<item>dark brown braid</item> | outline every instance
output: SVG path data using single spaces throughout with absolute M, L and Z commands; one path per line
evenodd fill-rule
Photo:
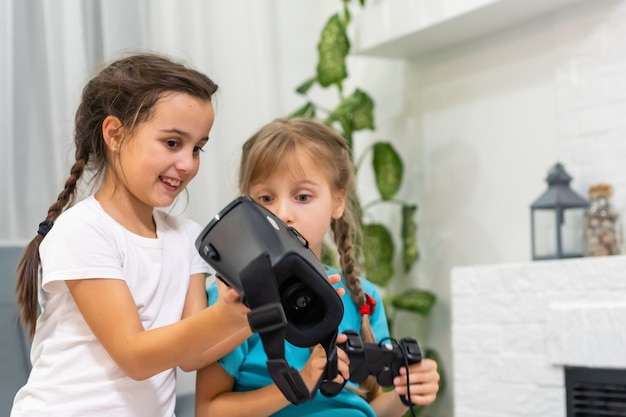
M 75 116 L 75 162 L 71 168 L 70 174 L 56 200 L 50 207 L 42 228 L 27 246 L 17 267 L 16 296 L 22 322 L 28 329 L 32 338 L 36 327 L 38 300 L 38 281 L 40 261 L 39 247 L 46 234 L 63 211 L 73 205 L 77 197 L 79 183 L 87 170 L 92 176 L 86 182 L 96 185 L 102 177 L 110 162 L 102 132 L 102 123 L 107 116 L 116 116 L 125 128 L 125 137 L 129 136 L 134 130 L 152 116 L 154 107 L 160 98 L 169 93 L 178 92 L 209 101 L 218 88 L 216 84 L 205 75 L 161 55 L 145 53 L 132 55 L 112 62 L 87 83 L 82 92 L 82 99 Z
M 354 245 L 359 243 L 360 229 L 357 212 L 357 203 L 354 170 L 346 140 L 328 126 L 320 122 L 306 118 L 293 118 L 291 119 L 277 119 L 265 125 L 243 144 L 239 174 L 239 189 L 242 194 L 248 194 L 253 183 L 269 178 L 279 166 L 283 166 L 285 161 L 289 161 L 296 149 L 304 151 L 314 161 L 326 170 L 334 192 L 346 191 L 346 202 L 343 215 L 338 219 L 331 220 L 331 232 L 340 257 L 340 265 L 343 277 L 351 297 L 358 309 L 365 304 L 365 295 L 360 284 L 354 252 Z M 374 378 L 370 377 L 362 383 L 358 392 L 370 401 L 382 391 Z M 364 341 L 376 342 L 368 315 L 362 315 L 361 336 Z

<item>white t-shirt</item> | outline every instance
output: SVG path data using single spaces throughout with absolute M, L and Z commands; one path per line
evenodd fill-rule
M 40 246 L 42 270 L 42 289 L 39 294 L 41 311 L 31 349 L 32 370 L 26 385 L 19 390 L 15 398 L 11 417 L 29 416 L 127 416 L 166 417 L 174 415 L 175 399 L 175 369 L 167 370 L 143 381 L 135 381 L 124 374 L 107 353 L 86 324 L 65 284 L 64 280 L 98 278 L 109 278 L 125 280 L 134 298 L 144 329 L 150 329 L 171 324 L 180 320 L 191 273 L 211 273 L 211 267 L 201 259 L 195 248 L 195 241 L 201 230 L 197 223 L 171 216 L 155 209 L 154 214 L 158 237 L 154 239 L 142 237 L 129 232 L 109 216 L 92 196 L 62 213 Z

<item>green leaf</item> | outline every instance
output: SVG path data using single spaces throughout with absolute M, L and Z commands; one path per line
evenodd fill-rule
M 353 131 L 368 129 L 375 129 L 373 110 L 374 106 L 373 101 L 367 93 L 357 88 L 351 95 L 343 99 L 333 111 L 329 115 L 327 119 L 327 123 L 331 123 L 338 120 L 343 126 L 348 120 Z
M 414 216 L 417 209 L 417 205 L 403 205 L 402 210 L 402 253 L 404 272 L 409 272 L 412 267 L 419 258 L 419 250 L 417 246 L 417 225 L 414 219 Z
M 352 96 L 354 97 L 357 104 L 352 109 L 352 119 L 354 130 L 359 130 L 368 129 L 372 130 L 375 128 L 373 115 L 374 103 L 370 96 L 362 90 L 356 89 Z
M 383 200 L 391 200 L 398 191 L 402 182 L 403 172 L 403 164 L 401 159 L 391 144 L 387 142 L 377 142 L 373 148 L 373 167 L 375 175 L 376 183 L 379 192 Z
M 307 93 L 310 89 L 317 81 L 317 77 L 315 76 L 309 79 L 296 88 L 296 92 L 301 95 L 306 95 Z
M 345 61 L 350 49 L 350 42 L 347 36 L 345 27 L 338 14 L 334 14 L 327 22 L 322 31 L 318 46 L 319 58 L 317 68 L 317 78 L 321 86 L 325 88 L 333 84 L 339 84 L 348 76 Z
M 352 19 L 351 13 L 347 3 L 348 2 L 344 2 L 343 13 L 344 11 L 344 23 L 346 27 L 348 26 Z
M 307 103 L 289 115 L 288 118 L 298 117 L 302 117 L 315 118 L 317 109 L 316 108 L 315 104 L 311 102 L 307 102 Z
M 402 293 L 396 294 L 390 297 L 392 306 L 400 310 L 410 311 L 421 315 L 427 317 L 436 301 L 436 297 L 434 293 L 427 291 L 413 288 L 407 290 Z
M 392 263 L 394 251 L 392 236 L 386 227 L 381 224 L 367 224 L 363 226 L 363 249 L 365 276 L 369 280 L 375 284 L 384 287 L 389 283 L 393 276 L 393 268 Z

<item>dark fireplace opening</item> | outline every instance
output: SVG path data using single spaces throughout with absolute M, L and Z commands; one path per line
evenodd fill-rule
M 565 376 L 567 417 L 604 417 L 621 416 L 626 417 L 626 369 L 615 369 L 572 367 L 565 367 Z

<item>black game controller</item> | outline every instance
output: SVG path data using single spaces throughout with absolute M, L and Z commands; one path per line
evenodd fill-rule
M 348 338 L 346 342 L 336 345 L 347 352 L 350 360 L 349 370 L 350 374 L 349 380 L 358 383 L 362 382 L 370 375 L 375 376 L 379 385 L 386 387 L 393 385 L 393 380 L 398 374 L 401 367 L 420 362 L 422 357 L 418 342 L 413 338 L 407 337 L 398 341 L 396 347 L 390 344 L 362 342 L 361 338 L 358 333 L 352 330 L 344 331 Z M 400 396 L 403 403 L 409 407 L 413 405 L 405 396 Z

